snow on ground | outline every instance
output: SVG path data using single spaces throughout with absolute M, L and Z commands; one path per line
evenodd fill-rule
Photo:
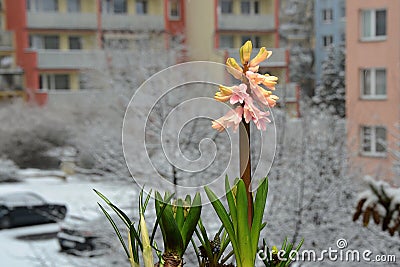
M 98 259 L 93 258 L 78 257 L 59 252 L 59 246 L 55 234 L 60 227 L 56 224 L 47 224 L 44 225 L 24 227 L 4 230 L 0 230 L 0 258 L 2 267 L 30 267 L 34 266 L 47 267 L 54 267 L 99 266 L 93 263 Z M 21 183 L 4 184 L 0 184 L 0 195 L 4 193 L 20 192 L 24 192 L 28 191 L 37 193 L 43 197 L 49 202 L 53 202 L 67 205 L 69 214 L 78 214 L 93 213 L 94 210 L 98 210 L 97 202 L 103 202 L 91 189 L 95 188 L 117 203 L 126 203 L 132 201 L 132 197 L 125 198 L 126 193 L 137 191 L 137 187 L 132 183 L 131 188 L 125 184 L 123 186 L 115 183 L 96 183 L 72 177 L 66 181 L 60 179 L 48 177 L 50 178 L 30 178 Z M 22 240 L 20 237 L 28 235 L 41 235 L 42 238 L 34 240 Z

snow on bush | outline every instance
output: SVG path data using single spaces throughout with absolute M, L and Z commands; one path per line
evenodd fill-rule
M 355 221 L 362 217 L 363 227 L 367 227 L 372 219 L 374 223 L 381 226 L 382 231 L 388 231 L 393 236 L 397 231 L 400 236 L 400 188 L 392 188 L 389 183 L 381 180 L 376 182 L 371 176 L 366 176 L 365 181 L 370 188 L 360 194 L 358 204 L 353 219 Z

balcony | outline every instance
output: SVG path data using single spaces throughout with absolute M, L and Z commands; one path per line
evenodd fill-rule
M 159 15 L 128 15 L 106 14 L 102 14 L 102 28 L 105 30 L 121 30 L 144 31 L 164 31 L 164 20 L 163 16 Z
M 27 24 L 28 28 L 35 29 L 97 29 L 97 17 L 95 13 L 69 13 L 47 12 L 27 12 Z
M 276 26 L 275 23 L 275 19 L 273 15 L 252 15 L 220 14 L 218 18 L 218 30 L 229 30 L 252 31 L 268 31 L 275 30 Z
M 266 48 L 270 51 L 272 51 L 272 56 L 268 59 L 260 64 L 260 67 L 286 67 L 288 63 L 286 61 L 286 51 L 288 51 L 284 48 Z M 240 63 L 239 52 L 238 54 L 239 49 L 235 49 L 229 48 L 231 49 L 226 49 L 226 51 L 229 57 L 233 57 L 237 60 L 236 61 Z M 253 49 L 253 53 L 252 57 L 254 57 L 259 51 L 259 49 Z
M 0 50 L 13 50 L 13 34 L 12 32 L 0 30 Z
M 92 51 L 78 50 L 69 51 L 51 50 L 37 50 L 38 60 L 38 67 L 41 69 L 100 69 L 106 66 L 106 54 L 102 51 L 98 51 L 90 50 Z

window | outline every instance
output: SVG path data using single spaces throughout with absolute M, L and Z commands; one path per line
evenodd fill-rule
M 259 14 L 259 1 L 257 0 L 242 0 L 241 3 L 241 14 Z
M 234 48 L 234 39 L 232 35 L 220 35 L 220 42 L 219 47 L 222 48 Z
M 82 40 L 80 36 L 70 36 L 69 39 L 69 49 L 73 50 L 77 50 L 82 49 Z
M 102 10 L 106 13 L 123 14 L 127 13 L 127 0 L 103 0 L 103 8 Z
M 43 89 L 47 89 L 51 90 L 56 89 L 56 90 L 63 89 L 70 89 L 69 79 L 69 75 L 67 74 L 41 74 L 40 77 L 40 88 Z
M 362 98 L 373 99 L 379 99 L 386 98 L 386 69 L 379 69 L 375 68 L 377 69 L 364 69 L 360 71 L 361 81 L 361 90 Z
M 179 1 L 181 0 L 169 0 L 169 15 L 170 19 L 179 19 L 180 17 L 180 5 Z
M 377 126 L 361 126 L 361 153 L 365 155 L 380 156 L 385 156 L 387 149 L 387 135 L 385 127 Z
M 148 4 L 147 0 L 136 0 L 136 13 L 139 14 L 147 14 L 148 12 Z
M 383 39 L 386 35 L 386 10 L 365 10 L 363 11 L 362 12 L 362 38 L 365 40 Z
M 67 4 L 68 6 L 68 12 L 72 13 L 76 13 L 80 12 L 81 9 L 80 0 L 68 0 Z
M 58 0 L 27 0 L 27 10 L 30 11 L 34 11 L 53 12 L 57 12 L 58 10 Z
M 333 36 L 331 35 L 325 35 L 327 36 L 323 36 L 323 47 L 326 48 L 330 46 L 333 42 Z
M 232 0 L 220 0 L 221 13 L 224 14 L 232 14 L 233 12 L 233 4 Z
M 333 19 L 333 10 L 331 9 L 325 9 L 322 11 L 323 15 L 323 22 L 326 23 L 331 23 Z
M 33 35 L 29 36 L 30 47 L 32 48 L 39 49 L 59 49 L 59 36 L 55 35 Z
M 242 41 L 241 43 L 243 44 L 248 41 L 251 40 L 253 45 L 253 48 L 261 48 L 261 40 L 260 36 L 242 36 L 241 41 Z

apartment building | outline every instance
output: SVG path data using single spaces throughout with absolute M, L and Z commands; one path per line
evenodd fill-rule
M 315 69 L 315 78 L 317 86 L 321 80 L 322 64 L 327 56 L 327 48 L 332 45 L 336 48 L 338 48 L 344 44 L 345 40 L 345 28 L 346 24 L 345 9 L 345 0 L 315 0 L 314 5 L 314 19 L 315 41 L 315 49 L 314 51 L 315 61 L 314 65 Z
M 348 131 L 347 136 L 349 149 L 352 154 L 352 166 L 361 168 L 364 173 L 377 176 L 382 179 L 391 180 L 398 184 L 400 179 L 394 176 L 392 170 L 394 159 L 391 150 L 396 149 L 395 142 L 396 131 L 395 124 L 400 122 L 400 33 L 399 29 L 400 21 L 400 1 L 386 0 L 377 1 L 373 0 L 353 0 L 346 2 L 347 31 L 346 36 L 347 57 L 346 62 L 346 104 L 348 123 Z
M 289 55 L 286 49 L 280 48 L 279 25 L 279 0 L 104 0 L 2 0 L 4 13 L 3 19 L 4 35 L 13 35 L 10 51 L 15 63 L 23 73 L 23 87 L 35 91 L 42 89 L 52 90 L 65 89 L 77 90 L 81 88 L 81 71 L 105 64 L 104 49 L 133 49 L 137 40 L 142 40 L 145 35 L 155 38 L 168 47 L 170 41 L 182 40 L 186 47 L 178 61 L 187 60 L 209 60 L 224 63 L 228 56 L 238 57 L 238 49 L 246 40 L 252 40 L 255 48 L 254 53 L 262 46 L 266 46 L 273 51 L 273 56 L 261 66 L 263 71 L 280 77 L 280 88 L 276 91 L 286 96 L 287 105 L 295 117 L 298 113 L 296 85 L 289 84 L 288 62 Z
M 160 33 L 164 31 L 164 17 L 163 0 L 145 0 L 141 1 L 115 0 L 3 0 L 4 22 L 6 33 L 14 35 L 13 46 L 15 63 L 24 71 L 24 87 L 31 90 L 46 89 L 50 90 L 63 89 L 70 89 L 75 90 L 80 89 L 80 76 L 81 70 L 88 69 L 104 64 L 104 57 L 101 51 L 104 47 L 128 46 L 138 39 L 142 33 Z

